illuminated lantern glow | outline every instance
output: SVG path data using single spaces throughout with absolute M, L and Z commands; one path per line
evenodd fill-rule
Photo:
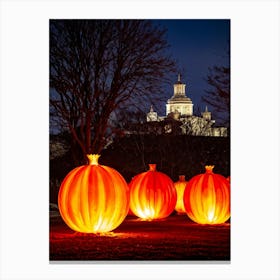
M 74 231 L 86 233 L 103 233 L 111 231 L 120 225 L 127 215 L 129 207 L 129 190 L 126 182 L 122 176 L 115 169 L 102 165 L 98 164 L 99 155 L 88 155 L 89 164 L 78 167 L 69 172 L 61 184 L 58 196 L 58 207 L 63 220 Z
M 136 216 L 146 220 L 162 219 L 170 215 L 175 208 L 176 202 L 177 197 L 175 188 L 172 180 L 165 174 L 161 172 L 156 171 L 156 164 L 149 164 L 149 170 L 140 174 L 136 175 L 132 180 L 129 185 L 130 191 L 130 209 Z
M 180 179 L 176 182 L 174 184 L 176 190 L 177 196 L 177 201 L 175 206 L 175 210 L 176 210 L 178 214 L 182 214 L 185 213 L 184 200 L 183 200 L 185 188 L 186 188 L 187 182 L 184 175 L 180 175 L 179 178 Z
M 206 172 L 207 173 L 196 175 L 189 181 L 184 193 L 184 204 L 186 212 L 189 218 L 195 222 L 201 224 L 220 224 L 226 222 L 230 217 L 230 185 L 228 180 L 224 176 L 217 174 L 213 173 L 214 166 L 205 166 Z

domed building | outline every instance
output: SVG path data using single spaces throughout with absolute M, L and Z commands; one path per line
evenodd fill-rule
M 197 136 L 208 136 L 227 137 L 227 127 L 212 127 L 216 121 L 211 119 L 211 114 L 206 105 L 205 111 L 201 112 L 201 116 L 193 116 L 193 105 L 192 101 L 186 94 L 186 84 L 182 83 L 181 79 L 181 75 L 179 73 L 177 82 L 174 85 L 174 92 L 172 97 L 167 100 L 166 109 L 166 117 L 157 116 L 159 115 L 154 111 L 152 105 L 147 115 L 147 122 L 165 122 L 165 133 L 172 133 L 172 122 L 168 123 L 168 120 L 172 119 L 180 123 L 181 134 L 185 134 Z
M 168 100 L 166 106 L 166 115 L 170 114 L 171 113 L 180 113 L 181 116 L 192 116 L 193 114 L 193 104 L 190 98 L 187 97 L 185 93 L 185 89 L 186 85 L 181 82 L 181 77 L 179 73 L 178 77 L 178 81 L 174 84 L 174 92 L 173 96 L 169 99 Z

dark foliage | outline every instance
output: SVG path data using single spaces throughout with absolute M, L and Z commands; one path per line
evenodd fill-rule
M 172 178 L 173 181 L 177 181 L 179 175 L 185 175 L 187 180 L 196 175 L 205 171 L 204 165 L 215 165 L 214 172 L 224 175 L 226 177 L 230 175 L 230 139 L 222 137 L 211 137 L 179 135 L 133 135 L 117 139 L 109 148 L 103 151 L 100 160 L 100 164 L 108 165 L 118 170 L 125 178 L 129 182 L 134 175 L 148 170 L 148 163 L 157 163 L 157 170 L 165 173 Z

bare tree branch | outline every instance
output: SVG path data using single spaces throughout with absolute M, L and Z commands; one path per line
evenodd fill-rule
M 212 89 L 206 90 L 206 96 L 202 97 L 202 100 L 213 107 L 215 111 L 214 115 L 216 112 L 215 119 L 220 119 L 221 124 L 226 125 L 224 126 L 229 126 L 230 98 L 230 68 L 222 66 L 221 67 L 215 66 L 209 69 L 209 74 L 206 80 Z
M 93 153 L 100 152 L 105 144 L 104 139 L 108 130 L 108 121 L 112 112 L 127 102 L 136 103 L 142 102 L 148 98 L 159 98 L 161 93 L 162 80 L 168 80 L 167 74 L 174 71 L 174 61 L 168 56 L 166 51 L 168 47 L 165 37 L 165 31 L 147 20 L 50 20 L 50 106 L 51 116 L 65 126 L 79 145 L 84 153 Z

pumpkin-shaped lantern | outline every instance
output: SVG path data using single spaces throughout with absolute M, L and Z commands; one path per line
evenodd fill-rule
M 172 180 L 165 174 L 161 172 L 156 171 L 156 164 L 149 164 L 149 171 L 136 175 L 132 180 L 129 185 L 130 191 L 130 208 L 135 215 L 143 219 L 149 220 L 165 218 L 171 214 L 175 207 L 177 197 L 175 188 Z
M 195 176 L 189 181 L 184 193 L 184 204 L 186 212 L 189 218 L 196 222 L 200 224 L 220 224 L 225 222 L 229 219 L 230 215 L 230 187 L 229 182 L 224 176 L 217 174 L 213 173 L 212 168 L 213 170 L 214 166 L 206 166 L 206 173 L 197 175 Z
M 180 179 L 176 182 L 174 184 L 176 190 L 177 196 L 177 201 L 175 206 L 175 210 L 176 210 L 178 214 L 182 214 L 185 213 L 184 201 L 183 200 L 184 193 L 187 183 L 187 182 L 185 179 L 185 175 L 180 175 L 179 178 Z
M 75 231 L 86 233 L 101 233 L 111 231 L 120 225 L 125 218 L 127 214 L 129 206 L 129 192 L 127 184 L 123 177 L 114 169 L 103 165 L 98 164 L 99 155 L 88 155 L 89 164 L 78 167 L 74 169 L 66 176 L 61 185 L 58 197 L 58 204 L 61 216 L 66 224 Z

